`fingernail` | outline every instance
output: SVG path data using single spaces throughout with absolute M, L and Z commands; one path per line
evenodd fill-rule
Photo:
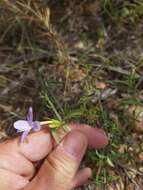
M 99 128 L 98 129 L 98 130 L 102 135 L 107 136 L 104 130 Z
M 87 146 L 87 140 L 84 134 L 80 133 L 82 132 L 72 131 L 74 132 L 70 132 L 65 138 L 62 145 L 63 145 L 64 150 L 69 154 L 77 158 L 81 156 L 81 155 L 85 150 Z

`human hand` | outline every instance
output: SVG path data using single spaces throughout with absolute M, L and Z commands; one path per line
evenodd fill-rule
M 96 128 L 92 128 L 87 125 L 75 124 L 71 124 L 70 127 L 72 129 L 70 133 L 64 135 L 63 131 L 58 131 L 61 138 L 61 143 L 56 147 L 48 129 L 45 129 L 35 133 L 28 135 L 28 141 L 23 143 L 19 144 L 19 139 L 17 138 L 13 140 L 6 141 L 0 144 L 0 189 L 3 190 L 69 190 L 77 186 L 84 184 L 91 175 L 91 168 L 86 168 L 79 170 L 80 163 L 86 151 L 87 145 L 91 148 L 102 148 L 106 146 L 108 142 L 108 140 L 105 134 L 102 130 Z M 43 161 L 40 167 L 39 171 L 36 171 L 36 166 L 42 159 Z

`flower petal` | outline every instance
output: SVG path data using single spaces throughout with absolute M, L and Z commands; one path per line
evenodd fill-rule
M 23 120 L 19 120 L 15 122 L 14 123 L 14 128 L 18 130 L 18 132 L 21 132 L 31 130 L 32 127 L 31 127 L 27 121 Z
M 20 141 L 21 143 L 25 141 L 26 137 L 27 137 L 29 132 L 31 131 L 29 129 L 28 131 L 24 131 L 22 134 Z
M 33 120 L 33 108 L 31 107 L 30 106 L 28 112 L 27 116 L 27 120 L 28 122 L 32 122 Z
M 41 128 L 40 122 L 38 121 L 34 121 L 32 124 L 33 130 L 35 131 L 39 131 Z

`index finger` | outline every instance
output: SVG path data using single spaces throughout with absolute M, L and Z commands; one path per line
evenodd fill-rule
M 8 154 L 12 154 L 16 152 L 20 153 L 21 154 L 29 160 L 33 162 L 33 161 L 37 161 L 41 160 L 46 157 L 51 150 L 52 150 L 53 144 L 53 140 L 50 134 L 50 130 L 47 128 L 48 129 L 44 129 L 38 132 L 35 132 L 31 134 L 27 137 L 27 141 L 23 143 L 19 144 L 19 138 L 14 139 L 16 140 L 11 140 L 7 142 L 4 142 L 3 146 L 5 146 L 7 143 L 7 148 Z M 99 149 L 97 148 L 102 148 L 106 146 L 108 142 L 108 139 L 103 130 L 83 124 L 69 124 L 71 130 L 78 130 L 83 133 L 87 138 L 89 147 Z M 66 134 L 61 128 L 58 132 L 59 136 L 60 136 L 60 140 L 62 140 Z
M 100 149 L 105 147 L 108 143 L 108 139 L 106 133 L 101 129 L 96 127 L 92 127 L 88 125 L 84 124 L 72 123 L 68 125 L 70 127 L 71 131 L 76 130 L 81 132 L 87 137 L 88 143 L 88 147 L 91 148 Z M 65 138 L 63 137 L 67 134 L 66 133 L 63 129 L 59 129 L 59 132 L 58 130 L 60 137 L 60 139 Z

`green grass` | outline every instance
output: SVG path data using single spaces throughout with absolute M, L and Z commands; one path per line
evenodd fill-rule
M 127 140 L 131 138 L 132 130 L 134 127 L 133 123 L 133 119 L 130 115 L 123 113 L 124 107 L 131 104 L 131 102 L 125 102 L 125 100 L 122 100 L 123 105 L 120 109 L 116 107 L 116 113 L 119 117 L 120 123 L 112 117 L 109 111 L 106 107 L 103 107 L 104 103 L 99 99 L 99 103 L 96 103 L 96 105 L 92 105 L 90 101 L 91 97 L 82 96 L 82 102 L 80 97 L 77 105 L 77 102 L 75 107 L 73 104 L 72 106 L 67 104 L 67 103 L 61 107 L 61 104 L 59 107 L 59 102 L 57 101 L 58 97 L 55 97 L 52 92 L 51 87 L 49 94 L 48 91 L 49 87 L 43 88 L 45 92 L 46 96 L 42 96 L 43 101 L 44 105 L 43 106 L 48 108 L 47 112 L 53 112 L 52 117 L 59 119 L 59 114 L 64 121 L 68 122 L 72 121 L 79 122 L 84 122 L 89 124 L 93 126 L 99 125 L 106 131 L 110 138 L 109 145 L 104 150 L 98 151 L 89 151 L 87 155 L 85 160 L 85 164 L 90 165 L 93 169 L 93 183 L 96 185 L 100 185 L 110 183 L 114 181 L 118 181 L 119 177 L 118 175 L 114 176 L 110 176 L 108 172 L 109 168 L 116 171 L 116 169 L 120 163 L 125 163 L 132 160 L 131 156 L 127 150 L 122 153 L 118 152 L 119 147 L 125 144 L 130 147 L 130 143 Z M 47 93 L 53 102 L 52 105 L 47 99 Z M 96 176 L 97 168 L 101 168 L 101 171 L 98 176 Z M 135 102 L 131 97 L 132 104 L 135 104 Z M 57 109 L 55 112 L 55 107 L 59 110 L 57 115 Z M 54 88 L 57 89 L 55 82 L 54 84 Z M 121 128 L 122 125 L 127 127 L 125 128 Z M 128 86 L 129 90 L 130 90 L 130 85 Z M 129 85 L 131 81 L 129 79 Z M 121 104 L 121 99 L 119 103 Z
M 143 4 L 142 0 L 136 0 L 132 1 L 124 0 L 120 1 L 108 0 L 102 0 L 100 6 L 101 4 L 102 12 L 103 10 L 103 15 L 107 16 L 111 19 L 116 21 L 119 20 L 121 21 L 119 22 L 123 22 L 127 19 L 129 22 L 136 23 L 134 22 L 139 21 L 141 16 L 143 16 Z
M 72 3 L 61 0 L 59 4 L 52 2 L 43 5 L 41 1 L 27 1 L 27 2 L 20 0 L 12 4 L 10 1 L 1 1 L 0 30 L 0 41 L 3 47 L 7 51 L 2 50 L 2 65 L 6 71 L 0 73 L 0 78 L 4 79 L 0 82 L 0 92 L 4 93 L 4 89 L 8 87 L 9 91 L 4 95 L 2 100 L 3 104 L 10 104 L 13 112 L 23 115 L 28 106 L 32 104 L 35 108 L 39 119 L 52 118 L 61 120 L 67 123 L 72 121 L 76 122 L 85 123 L 103 128 L 109 136 L 109 145 L 103 150 L 96 151 L 91 149 L 85 157 L 83 164 L 89 165 L 93 170 L 93 176 L 90 182 L 93 185 L 104 186 L 104 189 L 108 189 L 108 185 L 121 181 L 126 185 L 130 180 L 125 181 L 125 175 L 127 178 L 128 170 L 123 171 L 122 166 L 128 166 L 131 161 L 133 167 L 136 167 L 136 162 L 129 149 L 132 145 L 136 118 L 128 109 L 132 106 L 143 106 L 142 93 L 142 72 L 143 68 L 142 49 L 142 29 L 143 3 L 141 0 L 131 1 L 122 1 L 106 0 L 98 1 L 96 5 L 97 8 L 95 12 L 89 7 L 94 7 L 92 3 L 87 1 L 80 3 L 76 1 Z M 11 119 L 11 115 L 5 113 L 0 115 L 2 121 L 6 119 L 5 123 Z M 77 48 L 77 43 L 83 43 L 83 46 Z M 63 7 L 61 6 L 65 6 L 64 12 L 60 11 Z M 121 151 L 122 146 L 126 147 L 124 151 Z M 14 81 L 19 82 L 16 87 Z M 82 189 L 91 189 L 87 186 Z M 102 84 L 102 88 L 98 83 Z

